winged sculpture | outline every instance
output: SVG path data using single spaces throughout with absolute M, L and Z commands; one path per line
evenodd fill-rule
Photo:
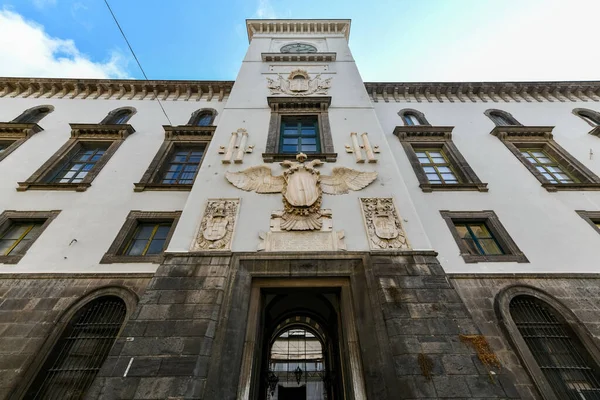
M 363 172 L 344 167 L 333 168 L 331 175 L 322 175 L 315 167 L 324 164 L 319 160 L 315 160 L 305 163 L 307 156 L 301 153 L 296 156 L 297 162 L 286 160 L 280 164 L 288 169 L 281 175 L 273 176 L 270 168 L 265 165 L 252 167 L 239 172 L 226 172 L 226 179 L 237 188 L 258 193 L 282 193 L 283 197 L 284 209 L 281 215 L 282 222 L 281 228 L 285 230 L 320 230 L 322 225 L 321 214 L 322 193 L 334 195 L 346 194 L 351 190 L 356 191 L 360 190 L 372 183 L 377 177 L 377 172 Z

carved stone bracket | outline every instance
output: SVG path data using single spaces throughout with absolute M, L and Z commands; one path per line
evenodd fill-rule
M 241 128 L 236 131 L 231 133 L 231 137 L 227 148 L 224 146 L 220 146 L 218 152 L 220 154 L 224 154 L 222 161 L 223 164 L 230 164 L 233 156 L 234 158 L 234 163 L 243 163 L 243 158 L 245 153 L 253 153 L 254 145 L 247 146 L 248 137 L 248 133 L 246 129 Z
M 371 250 L 410 249 L 410 246 L 392 198 L 360 198 L 362 212 Z
M 362 152 L 364 149 L 367 161 L 370 163 L 376 163 L 375 153 L 380 153 L 379 145 L 371 146 L 368 137 L 368 135 L 365 131 L 361 136 L 362 140 L 362 144 L 359 144 L 358 136 L 356 132 L 350 133 L 352 145 L 346 145 L 345 147 L 347 153 L 353 153 L 355 157 L 357 163 L 364 163 L 365 159 Z
M 206 250 L 213 251 L 230 251 L 236 222 L 239 209 L 240 199 L 235 199 L 209 199 L 195 240 L 192 246 L 192 251 Z

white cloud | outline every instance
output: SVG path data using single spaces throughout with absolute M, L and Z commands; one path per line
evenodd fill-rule
M 255 14 L 256 18 L 263 19 L 275 19 L 278 17 L 277 16 L 273 7 L 270 2 L 270 0 L 259 0 L 257 9 L 256 10 Z
M 127 60 L 119 53 L 113 50 L 107 62 L 94 62 L 78 50 L 73 40 L 66 40 L 52 37 L 47 34 L 42 26 L 26 20 L 20 15 L 5 9 L 0 11 L 0 52 L 3 60 L 0 64 L 0 76 L 31 77 L 89 78 L 124 78 L 128 77 L 126 69 Z
M 33 0 L 33 5 L 39 9 L 42 9 L 49 6 L 55 6 L 57 1 L 58 0 Z

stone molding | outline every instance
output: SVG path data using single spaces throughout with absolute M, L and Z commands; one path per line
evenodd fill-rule
M 165 140 L 184 140 L 205 141 L 209 142 L 213 137 L 217 126 L 199 126 L 181 125 L 177 126 L 163 125 L 165 132 Z
M 561 81 L 559 82 L 421 82 L 416 83 L 402 82 L 366 82 L 365 87 L 372 101 L 432 103 L 445 102 L 489 102 L 494 103 L 507 102 L 561 102 L 600 101 L 600 81 Z
M 262 61 L 265 62 L 332 62 L 336 61 L 336 52 L 321 52 L 319 53 L 305 53 L 307 54 L 299 53 L 261 53 Z
M 310 19 L 296 19 L 292 20 L 286 19 L 274 19 L 270 20 L 258 19 L 247 19 L 246 23 L 248 39 L 250 43 L 255 35 L 261 35 L 265 34 L 269 36 L 276 34 L 279 36 L 287 34 L 292 35 L 295 37 L 301 34 L 307 35 L 338 36 L 342 36 L 349 40 L 351 20 L 347 19 L 342 20 L 338 19 L 324 19 L 320 20 Z
M 208 199 L 204 214 L 194 241 L 191 251 L 199 250 L 208 251 L 230 251 L 233 240 L 237 218 L 239 212 L 240 198 L 235 198 L 223 199 Z
M 393 134 L 401 140 L 419 139 L 419 141 L 426 140 L 430 140 L 434 141 L 439 140 L 452 140 L 452 131 L 454 127 L 444 126 L 416 125 L 405 126 L 396 126 L 393 132 Z
M 71 123 L 71 139 L 92 139 L 97 140 L 101 139 L 116 140 L 124 140 L 131 134 L 135 133 L 135 129 L 129 124 L 111 124 L 107 125 L 101 124 L 77 123 Z
M 410 245 L 395 206 L 394 202 L 392 198 L 360 198 L 361 209 L 366 230 L 369 241 L 370 250 L 406 249 L 410 249 Z
M 234 81 L 192 81 L 158 80 L 149 81 L 135 80 L 80 79 L 25 78 L 0 78 L 0 98 L 8 96 L 13 98 L 20 97 L 70 99 L 85 99 L 94 100 L 98 99 L 129 100 L 154 100 L 158 98 L 163 101 L 167 100 L 178 101 L 198 101 L 202 99 L 209 101 L 216 100 L 220 102 L 231 92 Z
M 545 141 L 554 139 L 553 138 L 552 130 L 555 128 L 551 126 L 497 126 L 489 133 L 503 140 L 509 141 L 532 140 L 536 140 Z
M 10 144 L 0 154 L 0 161 L 1 161 L 14 151 L 29 138 L 35 134 L 43 130 L 43 128 L 35 123 L 0 122 L 0 142 L 9 142 Z

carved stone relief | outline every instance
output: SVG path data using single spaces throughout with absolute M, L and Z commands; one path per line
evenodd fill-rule
M 404 249 L 410 249 L 406 234 L 403 228 L 392 198 L 361 198 L 361 207 L 371 250 Z
M 231 137 L 227 148 L 224 146 L 220 146 L 218 153 L 224 155 L 222 159 L 222 163 L 227 164 L 231 163 L 232 157 L 235 156 L 234 161 L 236 163 L 243 163 L 243 158 L 245 153 L 253 153 L 254 145 L 247 146 L 248 137 L 248 133 L 246 129 L 241 128 L 236 131 L 231 133 Z M 240 138 L 239 143 L 238 142 L 238 137 Z
M 277 74 L 279 78 L 275 79 L 267 78 L 267 85 L 272 95 L 281 94 L 296 96 L 305 96 L 317 94 L 323 95 L 327 95 L 328 91 L 331 86 L 331 82 L 332 78 L 322 79 L 320 73 L 311 79 L 309 74 L 304 70 L 298 69 L 291 72 L 287 78 L 284 78 L 281 74 Z
M 368 135 L 365 131 L 361 136 L 362 140 L 362 144 L 359 144 L 358 136 L 356 132 L 351 132 L 350 136 L 351 136 L 352 145 L 345 145 L 346 152 L 355 154 L 356 163 L 364 163 L 365 159 L 363 156 L 363 149 L 369 163 L 376 163 L 377 161 L 375 154 L 381 153 L 378 145 L 371 146 L 370 142 L 368 138 Z
M 195 243 L 194 244 L 192 250 L 230 250 L 238 212 L 239 208 L 240 199 L 209 199 L 200 226 Z

